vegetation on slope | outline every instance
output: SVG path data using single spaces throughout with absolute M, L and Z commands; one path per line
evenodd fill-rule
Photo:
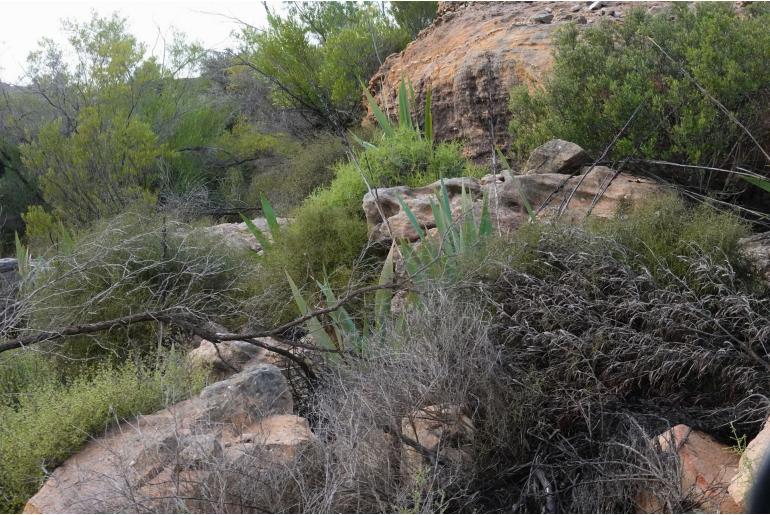
M 619 135 L 608 156 L 617 162 L 630 158 L 629 166 L 663 175 L 700 193 L 729 197 L 745 191 L 748 185 L 733 172 L 752 171 L 765 176 L 768 157 L 757 146 L 752 137 L 766 147 L 770 137 L 766 126 L 770 72 L 765 64 L 770 55 L 770 37 L 766 29 L 770 19 L 770 11 L 765 4 L 748 4 L 744 14 L 739 14 L 733 4 L 705 2 L 695 4 L 673 3 L 670 11 L 651 14 L 642 9 L 631 11 L 622 23 L 603 22 L 588 28 L 571 25 L 559 31 L 555 41 L 555 58 L 553 72 L 542 91 L 529 92 L 525 87 L 513 88 L 510 101 L 512 143 L 519 156 L 526 156 L 529 150 L 555 137 L 575 142 L 597 156 Z M 692 168 L 634 163 L 633 159 L 662 160 L 696 166 Z M 734 122 L 739 119 L 745 129 Z
M 22 94 L 52 94 L 55 110 L 40 110 L 27 127 L 14 117 L 0 135 L 0 202 L 22 185 L 28 194 L 2 205 L 26 223 L 26 240 L 36 261 L 25 263 L 17 303 L 0 318 L 0 344 L 26 335 L 53 334 L 64 326 L 124 318 L 143 311 L 170 313 L 172 321 L 147 320 L 94 333 L 58 337 L 0 355 L 0 510 L 19 510 L 49 471 L 112 421 L 155 410 L 195 392 L 207 379 L 178 360 L 195 329 L 213 322 L 234 331 L 275 326 L 296 316 L 295 301 L 304 295 L 324 307 L 359 286 L 389 281 L 381 266 L 386 249 L 370 247 L 360 202 L 369 187 L 418 186 L 443 178 L 484 175 L 485 169 L 464 159 L 459 142 L 434 143 L 429 120 L 412 120 L 404 84 L 399 124 L 380 120 L 382 130 L 369 134 L 348 131 L 362 116 L 361 85 L 388 52 L 399 49 L 431 19 L 436 4 L 392 4 L 390 15 L 367 3 L 292 4 L 284 16 L 271 13 L 267 32 L 243 31 L 241 54 L 202 57 L 199 48 L 180 39 L 169 49 L 172 65 L 157 63 L 117 17 L 70 26 L 71 46 L 86 66 L 69 71 L 51 43 L 31 57 L 34 85 Z M 680 421 L 708 431 L 726 444 L 736 435 L 753 436 L 766 416 L 766 341 L 770 318 L 767 290 L 738 252 L 738 239 L 750 232 L 747 223 L 710 205 L 691 206 L 673 197 L 619 210 L 615 219 L 575 226 L 529 223 L 508 240 L 494 237 L 484 216 L 453 225 L 443 207 L 444 243 L 405 254 L 413 288 L 401 313 L 390 314 L 388 294 L 353 299 L 344 316 L 312 319 L 357 346 L 342 359 L 318 359 L 312 390 L 295 393 L 324 450 L 311 465 L 327 472 L 320 479 L 301 470 L 288 470 L 302 488 L 282 493 L 274 511 L 540 511 L 552 500 L 539 476 L 558 488 L 557 510 L 635 512 L 641 489 L 655 490 L 671 510 L 690 510 L 692 501 L 678 489 L 676 464 L 651 452 L 646 443 L 650 435 Z M 767 72 L 760 64 L 769 50 L 764 6 L 749 7 L 747 17 L 738 17 L 727 5 L 674 8 L 674 20 L 635 12 L 623 23 L 560 32 L 554 77 L 542 92 L 513 91 L 511 132 L 520 156 L 550 137 L 574 140 L 596 154 L 633 118 L 612 149 L 611 158 L 667 159 L 728 169 L 765 163 L 753 142 L 694 83 L 702 85 L 763 140 Z M 416 408 L 431 405 L 458 405 L 472 417 L 477 433 L 465 462 L 431 461 L 412 484 L 381 464 L 383 455 L 368 448 L 371 436 L 393 431 Z M 256 205 L 262 194 L 294 219 L 259 256 L 232 250 L 197 231 L 221 210 L 235 213 Z M 703 191 L 738 192 L 746 183 L 702 174 L 690 181 Z M 243 492 L 243 503 L 258 506 L 275 482 Z M 298 340 L 306 331 L 294 328 L 278 336 Z M 62 91 L 82 94 L 74 104 Z

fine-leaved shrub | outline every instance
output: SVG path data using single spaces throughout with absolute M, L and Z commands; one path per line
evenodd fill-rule
M 157 357 L 158 363 L 129 360 L 120 366 L 102 365 L 61 381 L 43 365 L 38 363 L 34 377 L 26 384 L 15 383 L 13 389 L 20 388 L 11 404 L 0 403 L 0 512 L 18 512 L 40 486 L 44 476 L 81 447 L 90 436 L 99 435 L 110 423 L 143 413 L 151 413 L 191 395 L 204 385 L 205 377 L 202 372 L 190 369 L 184 363 L 180 355 L 172 354 Z M 29 356 L 33 351 L 10 354 L 0 362 L 1 379 L 0 392 L 12 386 L 5 382 L 9 377 L 9 367 L 27 367 L 29 363 L 45 358 Z M 17 370 L 16 374 L 25 374 Z
M 201 322 L 213 321 L 235 329 L 248 317 L 241 308 L 243 301 L 251 296 L 251 278 L 256 267 L 251 254 L 222 244 L 221 239 L 166 216 L 138 208 L 102 222 L 74 237 L 68 246 L 43 256 L 23 284 L 19 304 L 24 325 L 15 329 L 21 336 L 78 324 L 114 319 L 140 312 L 170 310 Z M 156 348 L 160 337 L 170 337 L 157 324 L 147 323 L 108 332 L 97 338 L 86 336 L 69 337 L 57 344 L 59 355 L 84 358 L 107 354 L 122 358 L 129 352 Z
M 598 156 L 639 109 L 609 154 L 613 158 L 622 158 L 633 154 L 635 158 L 663 159 L 682 163 L 729 168 L 737 165 L 762 170 L 767 163 L 745 131 L 727 117 L 716 104 L 699 90 L 699 85 L 721 103 L 761 142 L 767 142 L 768 90 L 770 71 L 766 64 L 770 56 L 770 9 L 765 5 L 749 6 L 740 14 L 734 4 L 706 2 L 692 5 L 674 3 L 669 11 L 651 14 L 642 9 L 631 11 L 622 23 L 603 22 L 587 28 L 571 25 L 559 31 L 555 39 L 554 69 L 542 90 L 531 92 L 524 87 L 514 87 L 510 100 L 511 117 L 510 130 L 519 158 L 526 158 L 528 151 L 554 137 L 576 142 Z M 669 177 L 703 191 L 742 190 L 748 185 L 736 177 L 715 172 L 670 167 L 663 170 Z

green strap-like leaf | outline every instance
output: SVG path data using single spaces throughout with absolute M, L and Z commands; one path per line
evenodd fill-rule
M 399 89 L 398 97 L 399 107 L 399 125 L 403 128 L 412 128 L 412 123 L 410 113 L 408 95 L 404 79 L 402 77 Z
M 392 137 L 395 133 L 393 126 L 388 117 L 383 112 L 366 87 L 364 85 L 364 91 L 373 114 L 377 120 L 381 128 L 387 137 Z
M 511 170 L 511 168 L 505 156 L 499 147 L 496 147 L 497 157 L 498 155 L 498 160 L 501 162 L 505 169 Z
M 420 240 L 424 240 L 425 234 L 423 229 L 413 212 L 400 196 L 401 195 L 396 195 L 398 201 L 402 209 L 405 213 L 412 226 L 413 226 L 418 235 Z
M 426 96 L 425 106 L 424 123 L 424 131 L 426 139 L 432 144 L 434 140 L 433 133 L 432 111 L 431 110 L 432 93 L 430 88 L 428 88 Z
M 741 175 L 740 177 L 744 180 L 770 193 L 770 181 L 756 177 L 751 176 L 747 176 Z
M 320 347 L 328 349 L 336 349 L 336 347 L 317 318 L 313 317 L 306 322 L 307 328 L 316 340 Z M 304 298 L 289 274 L 285 272 L 291 289 L 293 298 L 302 315 L 306 315 L 311 312 Z
M 270 242 L 251 220 L 241 213 L 239 213 L 247 228 L 260 244 L 263 250 L 267 250 L 270 246 Z
M 375 319 L 377 327 L 382 327 L 389 317 L 392 299 L 393 295 L 391 289 L 381 289 L 376 291 L 375 296 Z M 389 284 L 393 281 L 395 274 L 395 267 L 393 257 L 393 252 L 389 252 L 382 269 L 379 279 L 379 286 Z
M 489 236 L 492 232 L 492 228 L 491 217 L 489 208 L 488 196 L 485 191 L 483 199 L 483 204 L 480 223 L 479 224 L 479 236 L 484 237 Z
M 376 149 L 377 147 L 371 143 L 365 141 L 359 137 L 354 133 L 350 130 L 350 134 L 354 141 L 362 147 L 366 149 Z
M 260 192 L 260 199 L 263 213 L 267 221 L 268 225 L 273 241 L 277 241 L 280 236 L 280 226 L 277 220 L 277 217 L 274 210 L 264 194 Z

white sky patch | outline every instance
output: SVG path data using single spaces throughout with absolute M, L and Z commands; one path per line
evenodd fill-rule
M 88 21 L 94 9 L 100 16 L 107 16 L 116 11 L 128 19 L 129 31 L 141 41 L 147 44 L 148 51 L 157 55 L 162 52 L 162 40 L 158 39 L 159 32 L 170 38 L 171 26 L 187 35 L 188 39 L 199 42 L 206 48 L 221 50 L 236 47 L 237 43 L 230 34 L 240 26 L 233 18 L 241 20 L 253 26 L 262 27 L 266 26 L 266 14 L 261 2 L 254 0 L 218 0 L 214 1 L 146 0 L 131 1 L 101 0 L 82 1 L 52 0 L 0 0 L 0 82 L 22 83 L 28 54 L 37 48 L 38 41 L 46 36 L 61 44 L 67 40 L 61 24 L 61 19 L 72 19 L 82 22 Z M 271 9 L 280 10 L 280 4 L 276 2 L 268 2 Z

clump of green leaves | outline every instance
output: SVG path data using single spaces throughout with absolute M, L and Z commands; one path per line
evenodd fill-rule
M 205 375 L 184 365 L 182 356 L 170 354 L 157 364 L 129 361 L 117 366 L 104 365 L 62 382 L 41 356 L 33 351 L 11 352 L 0 359 L 0 438 L 0 512 L 19 512 L 27 501 L 39 488 L 47 470 L 51 470 L 78 450 L 90 437 L 103 431 L 108 424 L 139 414 L 149 413 L 194 394 L 204 386 Z
M 567 26 L 556 35 L 554 68 L 542 91 L 529 92 L 526 87 L 515 87 L 511 94 L 510 105 L 512 114 L 510 130 L 518 157 L 524 157 L 533 148 L 555 137 L 569 140 L 598 155 L 639 108 L 638 112 L 611 152 L 611 157 L 620 158 L 636 153 L 635 157 L 669 160 L 691 164 L 730 168 L 737 165 L 763 168 L 767 161 L 745 132 L 728 118 L 715 103 L 698 89 L 698 84 L 720 102 L 760 141 L 767 140 L 768 95 L 770 47 L 770 9 L 765 5 L 751 5 L 740 15 L 733 4 L 706 2 L 693 5 L 673 4 L 670 12 L 650 14 L 643 10 L 632 10 L 622 24 L 607 22 L 586 28 Z M 735 176 L 673 168 L 664 170 L 679 181 L 704 191 L 741 189 L 747 186 Z
M 268 13 L 268 27 L 264 31 L 245 28 L 241 34 L 243 58 L 260 74 L 279 86 L 273 91 L 273 100 L 278 105 L 299 109 L 329 129 L 339 132 L 360 120 L 363 113 L 360 101 L 360 81 L 372 76 L 386 56 L 403 48 L 410 41 L 407 31 L 401 28 L 375 4 L 348 2 L 297 2 L 289 5 L 285 14 Z

